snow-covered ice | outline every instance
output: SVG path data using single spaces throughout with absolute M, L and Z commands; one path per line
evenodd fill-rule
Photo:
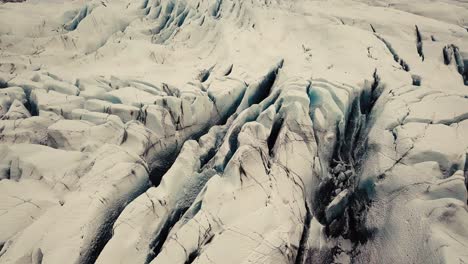
M 21 2 L 0 0 L 0 264 L 122 263 L 161 264 L 188 263 L 297 263 L 468 263 L 468 2 L 461 0 L 430 1 L 376 0 L 275 0 L 28 0 Z

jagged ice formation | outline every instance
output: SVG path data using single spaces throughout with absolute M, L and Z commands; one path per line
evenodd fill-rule
M 0 263 L 18 264 L 209 263 L 468 263 L 468 31 L 468 3 L 455 0 L 382 1 L 184 0 L 83 0 L 77 1 L 29 0 L 19 3 L 0 3 Z

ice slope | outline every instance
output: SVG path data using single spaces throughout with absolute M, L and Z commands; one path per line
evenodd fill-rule
M 19 3 L 0 3 L 0 263 L 30 264 L 97 263 L 459 263 L 468 262 L 468 3 L 461 1 L 389 1 L 333 0 L 329 1 L 151 0 L 134 1 L 126 0 L 30 0 Z

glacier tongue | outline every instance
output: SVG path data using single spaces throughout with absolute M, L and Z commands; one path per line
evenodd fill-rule
M 71 263 L 171 263 L 468 263 L 468 76 L 468 6 L 460 0 L 432 1 L 347 1 L 140 0 L 26 1 L 0 1 L 0 263 L 54 264 Z

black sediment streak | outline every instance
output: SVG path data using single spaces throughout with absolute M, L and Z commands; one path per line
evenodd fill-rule
M 465 155 L 464 173 L 465 183 L 466 190 L 468 190 L 468 151 Z M 468 197 L 467 199 L 467 205 L 468 203 Z
M 295 264 L 301 264 L 305 263 L 307 244 L 306 242 L 309 236 L 310 223 L 312 219 L 312 215 L 308 206 L 306 202 L 305 204 L 306 212 L 304 223 L 303 231 L 302 233 L 298 251 L 295 262 Z

